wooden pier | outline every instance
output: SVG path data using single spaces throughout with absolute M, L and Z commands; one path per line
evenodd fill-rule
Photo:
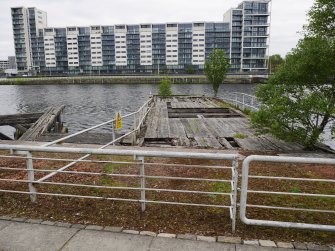
M 270 151 L 287 152 L 304 150 L 301 145 L 294 143 L 289 143 L 275 139 L 270 136 L 256 136 L 254 131 L 251 129 L 249 119 L 239 110 L 232 108 L 228 105 L 217 99 L 205 97 L 189 97 L 176 96 L 167 98 L 155 97 L 155 104 L 145 121 L 145 126 L 141 132 L 142 138 L 138 139 L 142 146 L 179 146 L 189 148 L 239 149 L 243 150 L 258 151 Z
M 56 107 L 51 107 L 47 109 L 44 113 L 16 114 L 8 115 L 0 115 L 0 126 L 5 126 L 5 125 L 14 127 L 16 129 L 15 138 L 16 140 L 25 141 L 35 141 L 39 137 L 45 133 L 49 132 L 53 132 L 58 133 L 62 132 L 63 126 L 61 119 L 61 112 L 64 110 L 65 106 L 60 106 Z M 11 140 L 11 138 L 6 135 L 0 133 L 0 139 L 7 140 Z

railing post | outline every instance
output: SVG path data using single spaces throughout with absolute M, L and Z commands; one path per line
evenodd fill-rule
M 245 108 L 245 95 L 243 94 L 242 98 L 243 102 L 242 100 L 243 106 L 243 111 Z
M 136 156 L 136 160 L 140 160 L 140 173 L 141 193 L 141 211 L 144 212 L 146 208 L 146 204 L 145 202 L 146 198 L 145 187 L 145 170 L 144 157 L 142 156 Z
M 134 117 L 133 126 L 134 127 L 133 130 L 134 130 L 133 137 L 133 145 L 136 145 L 137 137 L 137 133 L 136 129 L 137 127 L 137 123 L 136 114 L 138 113 L 134 113 Z
M 114 140 L 115 142 L 115 128 L 114 123 L 116 122 L 112 122 L 112 133 L 113 147 L 115 144 Z
M 235 102 L 236 108 L 238 105 L 238 97 L 236 92 L 235 94 Z
M 37 198 L 36 193 L 36 189 L 34 185 L 34 180 L 35 182 L 34 176 L 34 172 L 32 156 L 31 152 L 28 152 L 26 153 L 27 159 L 26 158 L 27 170 L 29 183 L 28 184 L 30 195 L 31 202 L 36 202 Z
M 238 181 L 238 160 L 236 156 L 232 163 L 232 167 L 233 167 L 232 171 L 233 177 L 232 176 L 233 186 L 233 195 L 232 212 L 232 232 L 235 233 L 236 227 L 236 222 L 237 204 L 237 199 Z

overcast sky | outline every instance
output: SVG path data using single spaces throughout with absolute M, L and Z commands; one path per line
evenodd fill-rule
M 166 0 L 162 1 L 156 0 L 0 0 L 0 59 L 6 59 L 7 56 L 14 55 L 14 50 L 10 11 L 10 7 L 20 6 L 31 7 L 36 7 L 48 13 L 48 25 L 52 27 L 78 26 L 101 25 L 151 23 L 158 22 L 162 23 L 169 22 L 212 21 L 222 21 L 223 14 L 229 9 L 238 5 L 243 0 Z M 295 47 L 300 36 L 297 32 L 301 31 L 303 25 L 307 22 L 306 15 L 307 12 L 313 4 L 313 0 L 272 0 L 272 16 L 270 50 L 270 54 L 274 54 L 278 53 L 283 56 Z

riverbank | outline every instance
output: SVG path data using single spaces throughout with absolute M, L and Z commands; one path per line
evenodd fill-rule
M 84 76 L 62 77 L 39 77 L 9 78 L 0 80 L 0 85 L 24 85 L 67 84 L 159 84 L 160 82 L 165 76 L 161 75 L 162 76 Z M 224 82 L 226 84 L 251 84 L 262 83 L 266 81 L 264 77 L 248 75 L 228 75 Z M 179 76 L 169 76 L 173 84 L 209 84 L 208 78 L 204 75 L 186 75 L 182 76 L 178 75 Z

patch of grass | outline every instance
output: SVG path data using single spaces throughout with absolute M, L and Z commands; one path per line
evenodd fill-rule
M 230 193 L 231 191 L 231 184 L 226 182 L 213 182 L 212 185 L 212 190 L 213 192 L 226 193 Z M 214 196 L 216 196 L 215 194 Z
M 244 139 L 248 137 L 247 135 L 240 133 L 235 134 L 233 137 L 239 139 Z
M 106 186 L 119 187 L 127 187 L 127 184 L 123 182 L 117 181 L 110 177 L 106 177 L 102 176 L 100 180 L 102 185 Z
M 302 191 L 300 187 L 296 186 L 292 187 L 290 190 L 290 192 L 295 193 L 301 193 Z
M 118 170 L 123 167 L 125 167 L 125 164 L 117 163 L 107 163 L 105 164 L 103 169 L 104 173 L 110 173 L 108 174 L 114 173 L 114 171 Z

